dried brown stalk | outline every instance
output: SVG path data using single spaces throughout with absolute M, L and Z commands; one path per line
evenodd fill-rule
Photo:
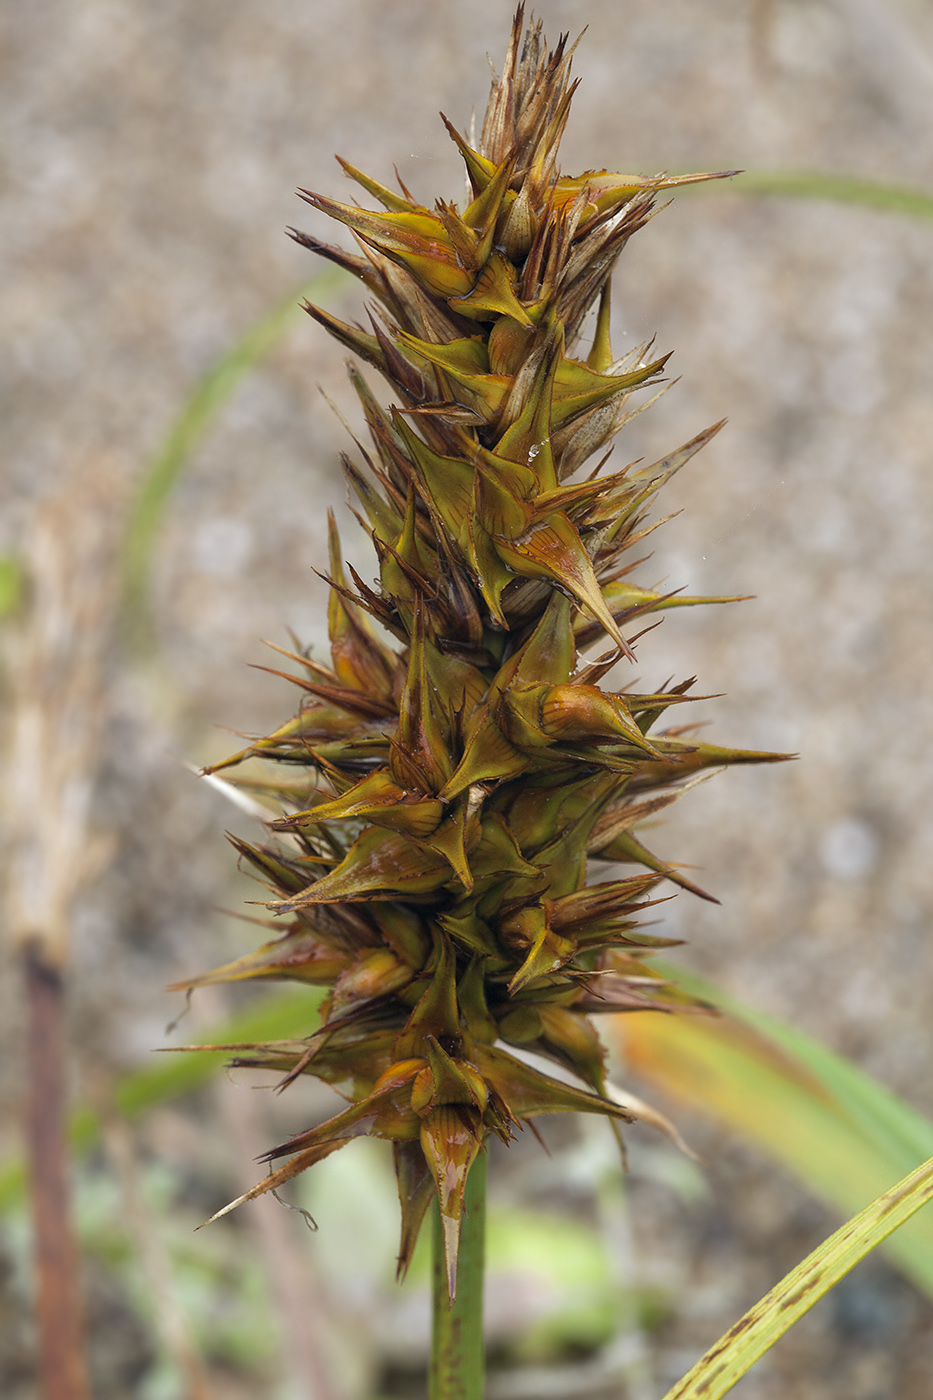
M 89 828 L 89 805 L 105 713 L 104 662 L 113 616 L 113 584 L 108 535 L 114 512 L 104 470 L 97 463 L 40 509 L 25 552 L 31 594 L 20 626 L 11 639 L 9 731 L 10 765 L 6 792 L 8 926 L 23 972 L 29 1021 L 26 1120 L 36 1252 L 40 1379 L 45 1400 L 90 1400 L 84 1351 L 78 1253 L 70 1218 L 67 1163 L 66 1118 L 69 1058 L 66 1027 L 66 970 L 72 909 L 79 890 L 99 870 L 104 850 Z

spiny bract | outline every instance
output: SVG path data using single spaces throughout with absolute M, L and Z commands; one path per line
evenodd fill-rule
M 663 878 L 702 893 L 643 846 L 634 828 L 677 798 L 704 769 L 774 757 L 699 743 L 684 726 L 651 732 L 663 712 L 688 700 L 689 681 L 656 694 L 603 691 L 598 682 L 622 656 L 632 658 L 632 627 L 668 606 L 717 601 L 648 591 L 630 581 L 629 551 L 648 534 L 643 512 L 658 490 L 718 429 L 719 423 L 652 466 L 602 473 L 608 450 L 588 476 L 577 474 L 637 410 L 628 406 L 633 390 L 658 383 L 665 361 L 642 348 L 614 361 L 609 340 L 610 274 L 629 237 L 649 220 L 657 191 L 714 175 L 642 178 L 601 171 L 562 177 L 555 162 L 574 87 L 565 36 L 550 53 L 535 21 L 526 32 L 518 9 L 502 76 L 494 82 L 478 150 L 443 119 L 465 162 L 471 197 L 464 210 L 439 200 L 431 210 L 340 162 L 384 213 L 302 191 L 303 199 L 351 229 L 361 252 L 355 256 L 295 231 L 296 240 L 358 276 L 375 299 L 368 331 L 308 304 L 308 313 L 389 381 L 396 404 L 386 413 L 351 366 L 373 444 L 342 464 L 378 556 L 379 581 L 347 583 L 332 527 L 329 621 L 331 668 L 296 653 L 303 702 L 297 717 L 227 762 L 260 755 L 300 773 L 268 784 L 291 814 L 272 824 L 289 837 L 276 848 L 235 843 L 271 891 L 287 932 L 252 955 L 179 986 L 278 977 L 328 987 L 321 1028 L 305 1039 L 238 1048 L 234 1063 L 318 1076 L 350 1101 L 345 1111 L 268 1153 L 288 1160 L 240 1200 L 271 1190 L 361 1134 L 393 1144 L 402 1216 L 399 1272 L 405 1273 L 430 1198 L 439 1197 L 452 1294 L 465 1178 L 491 1133 L 505 1140 L 535 1114 L 578 1110 L 631 1121 L 633 1108 L 610 1096 L 592 1013 L 671 1009 L 686 1001 L 644 963 L 645 951 L 666 941 L 640 933 L 635 918 Z M 532 1068 L 506 1045 L 548 1056 L 590 1087 L 574 1087 Z M 587 883 L 589 861 L 642 867 L 626 878 Z M 596 324 L 585 360 L 574 354 L 593 304 Z M 608 649 L 586 661 L 581 653 L 608 640 Z

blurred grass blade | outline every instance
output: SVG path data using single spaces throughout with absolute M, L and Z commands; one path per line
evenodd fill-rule
M 300 299 L 307 297 L 320 301 L 334 292 L 347 277 L 340 269 L 327 269 L 291 294 L 252 325 L 242 337 L 209 368 L 195 386 L 148 465 L 128 523 L 124 560 L 124 598 L 125 620 L 130 633 L 138 638 L 145 628 L 147 588 L 154 544 L 169 500 L 201 436 L 245 375 L 279 342 L 300 313 Z
M 720 1400 L 769 1348 L 866 1255 L 933 1198 L 933 1158 L 886 1191 L 815 1250 L 735 1324 L 666 1395 L 663 1400 Z
M 760 195 L 836 202 L 920 218 L 933 218 L 933 193 L 904 186 L 890 185 L 846 174 L 785 171 L 741 171 L 735 180 L 709 181 L 678 190 L 678 197 L 730 193 L 756 196 Z
M 0 619 L 15 612 L 23 593 L 23 569 L 20 560 L 11 555 L 0 555 Z
M 642 1015 L 615 1018 L 615 1027 L 629 1065 L 657 1087 L 749 1138 L 789 1169 L 822 1200 L 849 1216 L 933 1153 L 933 1124 L 871 1077 L 805 1034 L 752 1011 L 706 984 L 677 972 L 678 981 L 728 1013 L 720 1017 Z M 886 1250 L 917 1285 L 933 1297 L 933 1217 L 925 1213 L 891 1240 Z
M 817 200 L 824 200 L 862 206 L 916 217 L 933 218 L 933 194 L 900 186 L 892 186 L 856 177 L 839 174 L 824 174 L 809 172 L 764 172 L 748 171 L 730 188 L 748 193 Z
M 805 1065 L 839 1106 L 868 1138 L 884 1144 L 886 1153 L 897 1168 L 896 1175 L 902 1175 L 933 1154 L 933 1122 L 901 1099 L 883 1084 L 803 1031 L 747 1005 L 715 988 L 698 982 L 692 983 L 700 994 Z
M 154 1065 L 128 1075 L 118 1083 L 114 1096 L 115 1106 L 123 1117 L 132 1119 L 163 1102 L 173 1100 L 211 1080 L 225 1059 L 224 1052 L 181 1051 L 175 1054 L 160 1055 Z M 205 1044 L 248 1042 L 308 1035 L 317 1028 L 320 993 L 306 990 L 268 998 L 222 1026 L 205 1033 L 202 1038 Z M 69 1140 L 73 1154 L 86 1152 L 97 1143 L 101 1134 L 101 1121 L 91 1109 L 85 1107 L 77 1109 L 70 1119 Z M 25 1166 L 21 1160 L 12 1160 L 0 1167 L 0 1211 L 10 1209 L 22 1199 L 26 1184 Z

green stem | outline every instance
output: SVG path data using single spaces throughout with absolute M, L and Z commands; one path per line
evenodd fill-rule
M 484 1373 L 483 1308 L 486 1177 L 486 1153 L 481 1151 L 470 1170 L 466 1183 L 464 1209 L 460 1235 L 456 1297 L 449 1301 L 443 1233 L 439 1209 L 435 1203 L 433 1226 L 433 1324 L 429 1400 L 482 1400 Z

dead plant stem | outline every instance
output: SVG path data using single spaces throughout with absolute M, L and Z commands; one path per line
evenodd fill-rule
M 24 965 L 29 1017 L 27 1131 L 35 1244 L 40 1383 L 44 1400 L 90 1400 L 84 1352 L 78 1254 L 70 1218 L 66 1139 L 66 1077 L 64 1017 L 64 982 L 60 969 L 45 958 L 42 944 L 36 940 L 25 948 Z

